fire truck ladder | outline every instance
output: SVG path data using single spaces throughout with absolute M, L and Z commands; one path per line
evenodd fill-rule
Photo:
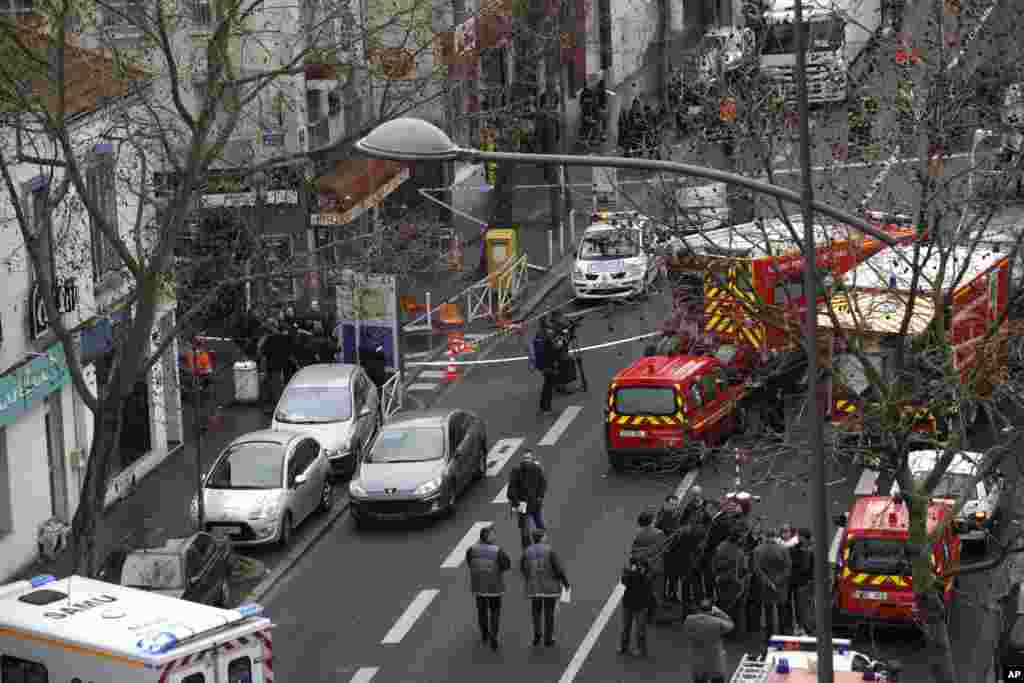
M 767 661 L 754 658 L 748 654 L 744 654 L 729 683 L 765 683 L 768 679 L 770 672 L 770 665 Z

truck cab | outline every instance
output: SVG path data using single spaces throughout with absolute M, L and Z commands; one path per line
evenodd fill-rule
M 605 439 L 608 458 L 613 469 L 621 470 L 628 459 L 662 457 L 697 440 L 711 446 L 723 442 L 737 427 L 737 403 L 743 386 L 730 382 L 725 367 L 718 358 L 707 356 L 674 355 L 644 357 L 617 373 L 609 386 L 605 416 L 606 428 Z
M 861 622 L 866 620 L 897 625 L 915 625 L 915 602 L 912 583 L 912 566 L 904 554 L 908 538 L 909 511 L 901 499 L 882 496 L 869 496 L 857 499 L 848 515 L 836 519 L 840 526 L 839 543 L 833 546 L 834 555 L 829 559 L 835 570 L 835 599 L 840 615 Z M 960 540 L 950 519 L 954 508 L 947 502 L 933 501 L 928 508 L 927 530 L 930 536 L 941 526 L 943 532 L 931 547 L 932 566 L 937 576 L 960 563 Z M 943 596 L 948 608 L 953 598 L 953 581 L 951 577 L 945 581 Z

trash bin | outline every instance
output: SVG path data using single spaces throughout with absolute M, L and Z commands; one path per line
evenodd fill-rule
M 257 363 L 253 361 L 239 361 L 234 363 L 233 370 L 235 393 L 235 401 L 243 403 L 254 403 L 259 401 L 259 375 Z

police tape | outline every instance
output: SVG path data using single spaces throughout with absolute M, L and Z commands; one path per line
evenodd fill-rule
M 503 358 L 469 361 L 417 361 L 404 363 L 406 367 L 446 367 L 450 365 L 462 366 L 485 365 L 494 365 L 513 362 L 520 362 L 529 360 L 529 356 L 520 356 Z M 572 355 L 611 347 L 622 344 L 629 343 L 660 335 L 660 330 L 632 337 L 580 348 L 572 351 Z

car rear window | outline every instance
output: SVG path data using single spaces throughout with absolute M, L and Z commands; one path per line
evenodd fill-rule
M 907 576 L 911 574 L 911 566 L 907 556 L 905 542 L 894 539 L 858 539 L 852 543 L 848 562 L 851 571 L 877 574 Z
M 231 448 L 218 463 L 206 484 L 207 489 L 278 489 L 282 487 L 284 460 L 284 449 L 280 444 L 265 442 L 242 443 Z
M 275 414 L 275 419 L 280 422 L 294 424 L 315 424 L 348 421 L 352 416 L 352 407 L 349 387 L 331 387 L 293 386 L 287 388 Z
M 673 415 L 677 411 L 674 388 L 666 387 L 621 387 L 616 391 L 614 403 L 616 413 L 624 415 Z

